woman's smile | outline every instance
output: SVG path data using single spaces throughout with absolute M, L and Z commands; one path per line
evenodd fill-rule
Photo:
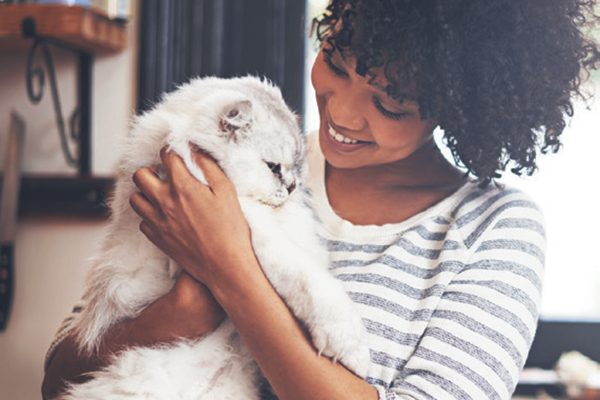
M 342 133 L 343 131 L 339 128 L 334 127 L 333 123 L 329 122 L 328 118 L 324 120 L 321 128 L 323 136 L 327 137 L 327 144 L 335 151 L 343 153 L 353 152 L 361 149 L 365 147 L 374 145 L 374 142 L 363 141 L 346 135 Z
M 405 159 L 431 139 L 435 121 L 421 119 L 418 110 L 418 106 L 409 101 L 400 104 L 387 97 L 381 90 L 370 84 L 368 79 L 357 74 L 354 70 L 354 62 L 349 56 L 344 59 L 336 54 L 330 61 L 322 50 L 314 64 L 312 72 L 312 81 L 315 89 L 321 121 L 320 130 L 320 143 L 325 157 L 330 164 L 342 168 L 356 168 L 394 163 Z M 382 113 L 380 103 L 390 108 L 396 106 L 394 116 L 390 117 L 388 111 Z

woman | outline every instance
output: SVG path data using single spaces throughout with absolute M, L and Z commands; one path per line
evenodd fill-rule
M 206 174 L 209 187 L 194 180 L 176 155 L 163 152 L 162 159 L 170 179 L 160 181 L 151 169 L 141 168 L 133 177 L 141 192 L 131 197 L 131 205 L 142 218 L 141 232 L 186 270 L 170 293 L 147 308 L 138 318 L 118 324 L 108 333 L 98 354 L 88 359 L 77 354 L 67 332 L 49 360 L 43 390 L 47 398 L 61 390 L 61 380 L 77 381 L 83 372 L 96 370 L 106 363 L 109 355 L 129 346 L 165 343 L 180 337 L 196 338 L 214 329 L 226 315 L 233 321 L 279 399 L 510 399 L 533 337 L 537 321 L 545 238 L 540 211 L 524 194 L 492 183 L 508 165 L 514 173 L 534 173 L 538 151 L 558 150 L 566 116 L 572 116 L 571 96 L 579 93 L 580 73 L 597 66 L 600 56 L 597 46 L 581 33 L 596 2 L 577 0 L 514 1 L 388 1 L 334 0 L 316 24 L 322 48 L 311 72 L 321 119 L 319 131 L 309 137 L 310 186 L 330 254 L 332 273 L 342 280 L 365 322 L 373 365 L 366 381 L 316 353 L 305 333 L 263 275 L 250 244 L 250 234 L 231 184 L 213 161 L 198 153 L 196 160 Z M 457 164 L 469 171 L 467 175 L 445 160 L 433 140 L 433 129 L 439 125 Z

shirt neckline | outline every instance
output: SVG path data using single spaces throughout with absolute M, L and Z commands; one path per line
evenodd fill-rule
M 313 178 L 313 191 L 316 198 L 315 207 L 326 231 L 337 236 L 347 234 L 364 237 L 397 235 L 402 232 L 415 226 L 418 222 L 427 218 L 439 216 L 454 208 L 464 196 L 466 192 L 470 191 L 475 182 L 472 178 L 466 178 L 464 183 L 448 196 L 422 211 L 402 221 L 380 225 L 372 224 L 367 225 L 355 224 L 339 216 L 332 208 L 327 191 L 325 181 L 325 171 L 326 161 L 321 150 L 317 134 L 311 134 L 308 139 L 313 141 L 312 145 L 314 149 L 313 153 L 314 161 L 312 166 L 314 170 L 311 174 Z

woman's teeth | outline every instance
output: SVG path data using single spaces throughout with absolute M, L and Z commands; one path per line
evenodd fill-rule
M 341 143 L 350 144 L 355 144 L 359 143 L 359 141 L 351 139 L 342 135 L 335 131 L 334 127 L 329 126 L 328 129 L 329 134 L 332 138 Z

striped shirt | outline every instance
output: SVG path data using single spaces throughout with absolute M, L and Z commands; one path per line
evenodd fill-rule
M 312 193 L 317 216 L 320 221 L 319 234 L 328 248 L 331 273 L 342 281 L 365 323 L 372 362 L 367 381 L 377 388 L 380 400 L 421 399 L 509 399 L 516 385 L 519 372 L 523 365 L 534 336 L 540 301 L 541 279 L 544 260 L 545 238 L 542 215 L 534 203 L 520 191 L 491 185 L 480 189 L 475 181 L 469 181 L 453 194 L 426 210 L 400 223 L 381 225 L 355 225 L 339 217 L 330 206 L 324 185 L 325 161 L 319 148 L 317 134 L 309 137 L 308 153 L 310 174 L 308 185 Z M 46 366 L 55 347 L 68 332 L 79 305 L 60 329 L 46 357 Z
M 535 332 L 539 309 L 545 246 L 543 218 L 537 206 L 520 191 L 492 184 L 480 189 L 475 181 L 468 181 L 453 194 L 426 210 L 400 223 L 381 225 L 355 225 L 339 217 L 330 206 L 324 185 L 325 161 L 319 147 L 317 135 L 309 135 L 310 186 L 320 225 L 320 233 L 329 251 L 331 272 L 342 281 L 365 323 L 372 364 L 367 380 L 378 389 L 380 400 L 417 399 L 509 399 L 517 383 L 519 372 L 523 366 Z

